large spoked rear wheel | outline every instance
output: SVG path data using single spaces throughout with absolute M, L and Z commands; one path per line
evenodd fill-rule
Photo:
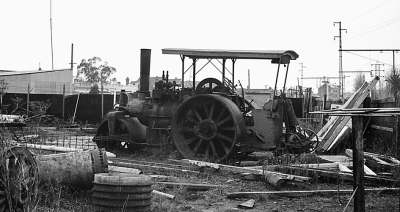
M 241 135 L 244 130 L 244 123 L 242 115 L 239 109 L 230 99 L 214 94 L 204 94 L 191 97 L 185 101 L 178 107 L 177 111 L 172 120 L 172 130 L 174 142 L 178 150 L 185 158 L 194 159 L 198 159 L 216 162 L 226 159 L 231 154 Z

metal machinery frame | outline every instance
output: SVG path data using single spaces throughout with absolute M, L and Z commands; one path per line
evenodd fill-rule
M 127 145 L 128 149 L 134 150 L 141 146 L 156 147 L 169 146 L 172 142 L 184 158 L 200 158 L 210 161 L 220 161 L 228 159 L 232 155 L 244 155 L 254 151 L 269 150 L 281 147 L 282 140 L 284 140 L 283 148 L 290 149 L 299 152 L 308 151 L 313 143 L 310 138 L 316 134 L 299 128 L 290 100 L 285 98 L 286 82 L 290 61 L 298 59 L 298 54 L 293 51 L 259 51 L 196 49 L 168 49 L 162 49 L 163 54 L 179 55 L 182 63 L 182 73 L 181 90 L 175 81 L 169 82 L 168 74 L 162 76 L 162 80 L 156 83 L 151 96 L 149 91 L 150 49 L 142 49 L 141 60 L 141 72 L 140 87 L 137 100 L 131 99 L 127 106 L 108 113 L 98 129 L 95 140 L 98 146 L 112 149 Z M 240 95 L 236 93 L 235 78 L 235 64 L 238 59 L 250 59 L 271 60 L 271 63 L 278 64 L 273 101 L 259 109 L 255 109 L 250 102 L 244 98 L 244 92 Z M 213 65 L 222 75 L 222 80 L 211 78 L 204 79 L 196 86 L 196 75 L 209 64 Z M 282 63 L 286 68 L 282 94 L 277 96 L 277 83 Z M 185 86 L 185 74 L 192 68 L 193 75 L 191 88 Z M 197 60 L 204 59 L 208 61 L 200 68 L 196 70 Z M 192 65 L 186 69 L 185 64 L 185 58 L 191 59 Z M 232 68 L 231 72 L 226 66 L 227 60 L 231 60 Z M 218 68 L 214 60 L 222 65 L 222 69 Z M 286 127 L 286 133 L 283 133 L 283 122 Z M 227 78 L 227 73 L 231 75 Z
M 179 55 L 181 59 L 182 65 L 182 90 L 184 86 L 185 73 L 189 71 L 190 68 L 192 68 L 193 74 L 193 87 L 192 85 L 193 90 L 196 86 L 195 85 L 196 75 L 202 70 L 209 64 L 212 64 L 222 75 L 222 81 L 223 85 L 236 87 L 234 86 L 235 78 L 235 64 L 237 59 L 256 59 L 271 60 L 271 63 L 278 64 L 278 66 L 275 83 L 274 96 L 275 98 L 276 93 L 278 78 L 279 77 L 280 65 L 283 64 L 286 66 L 286 70 L 283 91 L 284 92 L 286 87 L 286 83 L 289 66 L 290 61 L 298 59 L 298 55 L 295 51 L 289 50 L 284 51 L 282 50 L 227 50 L 205 49 L 184 49 L 166 48 L 161 50 L 163 54 L 170 54 Z M 204 59 L 209 60 L 198 70 L 196 70 L 196 62 L 200 59 Z M 192 60 L 192 65 L 185 70 L 185 58 L 188 58 Z M 232 71 L 226 68 L 226 61 L 231 59 L 232 63 Z M 213 59 L 217 60 L 222 66 L 222 71 L 213 63 Z M 231 74 L 231 81 L 226 76 L 226 71 Z

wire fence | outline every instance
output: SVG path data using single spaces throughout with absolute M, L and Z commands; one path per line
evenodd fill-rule
M 57 129 L 54 127 L 14 127 L 12 128 L 2 129 L 2 136 L 6 136 L 10 138 L 10 142 L 14 142 L 21 145 L 28 144 L 45 145 L 52 146 L 69 148 L 83 150 L 88 150 L 93 149 L 97 147 L 96 143 L 93 141 L 94 133 L 89 133 L 84 131 L 79 128 L 67 129 Z

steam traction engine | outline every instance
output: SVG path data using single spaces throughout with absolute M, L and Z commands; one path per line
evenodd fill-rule
M 168 72 L 163 73 L 162 80 L 156 83 L 151 96 L 149 90 L 150 56 L 151 50 L 142 48 L 141 52 L 140 79 L 140 89 L 134 96 L 130 96 L 127 104 L 116 106 L 115 110 L 108 113 L 98 129 L 94 139 L 99 147 L 104 147 L 110 151 L 121 148 L 127 148 L 133 151 L 141 146 L 156 147 L 170 147 L 173 143 L 178 151 L 186 158 L 199 159 L 210 161 L 219 161 L 224 160 L 233 155 L 244 154 L 260 150 L 285 149 L 294 152 L 300 152 L 309 151 L 316 147 L 318 140 L 312 131 L 304 130 L 299 127 L 290 101 L 285 98 L 284 91 L 278 96 L 276 89 L 280 67 L 286 67 L 286 72 L 283 90 L 285 90 L 286 78 L 290 61 L 295 59 L 299 56 L 293 51 L 247 51 L 213 50 L 162 49 L 163 54 L 175 54 L 180 55 L 182 62 L 182 80 L 180 85 L 169 80 Z M 262 108 L 256 108 L 244 97 L 243 88 L 241 94 L 236 93 L 234 82 L 235 63 L 237 59 L 262 59 L 269 60 L 278 65 L 273 99 Z M 196 70 L 196 63 L 201 59 L 207 60 L 206 65 L 210 63 L 214 65 L 213 60 L 220 60 L 223 68 L 219 70 L 222 74 L 222 80 L 211 78 L 204 79 L 196 85 L 196 76 L 204 67 Z M 185 74 L 191 68 L 193 72 L 192 87 L 187 88 L 184 80 Z M 188 57 L 192 61 L 191 67 L 185 69 L 185 61 Z M 231 72 L 225 67 L 228 60 L 232 65 Z M 231 73 L 231 79 L 226 78 L 226 72 Z M 283 135 L 283 123 L 285 123 L 285 131 Z

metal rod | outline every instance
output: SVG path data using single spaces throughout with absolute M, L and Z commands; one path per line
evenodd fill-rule
M 400 49 L 343 49 L 339 51 L 377 51 L 382 52 L 387 51 L 391 52 L 396 51 L 394 52 L 400 51 Z
M 228 73 L 232 74 L 232 73 L 229 69 L 225 67 L 225 69 Z M 222 62 L 217 59 L 215 60 L 222 65 Z
M 392 58 L 393 66 L 393 73 L 394 75 L 396 71 L 395 64 L 395 51 L 392 51 L 393 60 Z
M 194 90 L 196 86 L 195 83 L 196 69 L 196 58 L 192 58 L 193 63 L 192 61 L 193 71 L 193 78 L 192 76 L 193 80 L 193 90 Z
M 343 212 L 347 212 L 346 211 L 352 200 L 353 199 L 356 192 L 358 188 L 356 188 L 353 192 L 344 209 L 343 208 Z
M 62 117 L 64 121 L 65 119 L 65 84 L 63 84 L 62 99 Z
M 280 63 L 279 62 L 276 76 L 275 87 L 274 88 L 273 99 L 274 99 L 276 95 L 277 84 L 278 80 L 280 67 Z
M 30 97 L 30 89 L 31 91 L 30 86 L 30 82 L 28 83 L 27 92 L 27 107 L 26 105 L 27 108 L 26 109 L 27 117 L 29 117 L 29 111 Z
M 209 64 L 212 59 L 208 59 L 208 62 L 203 65 L 196 73 L 197 74 L 204 68 Z
M 217 67 L 219 66 L 217 66 L 211 61 L 210 63 L 214 66 L 216 70 L 222 74 L 222 71 Z
M 287 78 L 289 66 L 289 62 L 287 65 L 285 77 L 283 91 L 285 94 L 286 84 Z
M 184 87 L 184 79 L 185 69 L 184 65 L 185 57 L 186 56 L 182 55 L 181 56 L 182 65 L 181 63 L 182 67 L 182 72 L 181 85 L 182 90 Z
M 73 71 L 73 67 L 74 63 L 73 59 L 74 51 L 74 45 L 72 42 L 71 47 L 71 56 L 70 61 L 71 59 L 70 66 L 71 71 Z
M 235 88 L 235 80 L 234 82 L 235 76 L 235 65 L 236 59 L 232 59 L 232 83 Z
M 225 67 L 226 59 L 224 59 L 226 58 L 222 59 L 222 84 L 225 85 Z

